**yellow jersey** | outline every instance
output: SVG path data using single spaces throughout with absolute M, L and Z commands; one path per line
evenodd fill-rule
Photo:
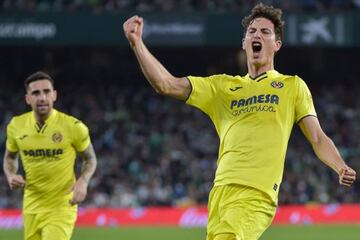
M 215 126 L 220 142 L 214 185 L 239 184 L 254 187 L 268 194 L 273 201 L 277 203 L 279 187 L 282 179 L 286 151 L 293 124 L 310 115 L 316 116 L 311 94 L 305 82 L 297 76 L 283 75 L 274 70 L 270 70 L 253 79 L 249 75 L 243 76 L 215 75 L 208 77 L 202 77 L 188 76 L 192 89 L 186 103 L 200 109 L 210 117 Z
M 82 122 L 73 117 L 52 109 L 50 115 L 43 126 L 39 128 L 33 111 L 25 113 L 21 115 L 13 117 L 7 127 L 7 137 L 6 146 L 8 151 L 13 152 L 19 152 L 25 172 L 26 180 L 23 207 L 24 213 L 38 213 L 56 210 L 76 210 L 76 206 L 70 206 L 69 201 L 72 197 L 71 188 L 75 182 L 74 166 L 76 157 L 76 152 L 83 152 L 90 144 L 89 130 Z

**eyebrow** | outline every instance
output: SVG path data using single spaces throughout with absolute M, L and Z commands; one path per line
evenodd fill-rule
M 270 28 L 264 27 L 259 30 L 267 30 L 272 31 Z M 253 27 L 249 27 L 248 30 L 257 30 L 257 28 Z
M 52 90 L 49 88 L 44 88 L 46 89 L 37 90 L 39 89 L 31 91 L 31 94 L 36 94 L 41 92 L 41 90 L 45 92 L 49 92 Z

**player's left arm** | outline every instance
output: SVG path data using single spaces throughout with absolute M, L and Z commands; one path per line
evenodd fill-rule
M 82 165 L 81 174 L 72 188 L 73 193 L 73 197 L 70 201 L 71 205 L 77 204 L 81 202 L 86 198 L 87 192 L 87 188 L 91 178 L 94 173 L 96 169 L 97 161 L 96 155 L 92 144 L 90 139 L 89 130 L 87 126 L 76 118 L 73 126 L 72 124 L 73 144 L 74 147 L 81 157 L 83 162 Z
M 298 123 L 303 133 L 311 144 L 313 148 L 315 153 L 319 159 L 334 170 L 339 176 L 339 182 L 341 185 L 350 186 L 353 184 L 356 179 L 356 173 L 353 169 L 346 165 L 339 152 L 332 140 L 324 133 L 316 116 L 307 116 Z
M 72 199 L 70 202 L 72 205 L 80 203 L 85 200 L 87 193 L 87 188 L 91 178 L 93 175 L 96 169 L 97 164 L 97 160 L 95 152 L 93 147 L 91 143 L 90 143 L 88 147 L 84 151 L 79 153 L 83 161 L 82 165 L 81 174 L 74 185 L 72 191 L 73 189 L 74 194 Z

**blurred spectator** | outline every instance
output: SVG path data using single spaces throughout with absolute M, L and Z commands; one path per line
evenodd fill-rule
M 199 111 L 188 106 L 156 95 L 151 88 L 137 88 L 136 86 L 100 85 L 98 86 L 85 86 L 78 89 L 76 96 L 72 96 L 70 87 L 63 89 L 60 93 L 66 104 L 57 106 L 85 120 L 91 131 L 98 158 L 98 169 L 89 187 L 89 192 L 86 204 L 97 207 L 127 207 L 157 205 L 181 205 L 206 204 L 208 192 L 211 187 L 216 164 L 218 139 L 207 117 Z M 359 184 L 349 189 L 338 186 L 336 174 L 318 162 L 311 149 L 302 138 L 300 131 L 295 131 L 288 149 L 284 179 L 281 189 L 280 203 L 305 203 L 314 201 L 323 203 L 336 202 L 356 202 L 360 200 Z M 334 85 L 321 88 L 314 95 L 318 113 L 324 129 L 337 143 L 348 163 L 356 169 L 359 169 L 359 152 L 360 126 L 356 123 L 360 121 L 360 102 L 355 95 L 360 91 L 359 87 L 347 89 Z M 5 126 L 13 112 L 23 112 L 24 105 L 18 103 L 22 101 L 22 91 L 11 99 L 11 93 L 2 91 L 0 104 L 1 112 L 1 145 L 4 146 L 4 134 Z M 3 183 L 0 188 L 0 207 L 19 207 L 21 203 L 20 193 L 10 191 L 5 183 L 4 177 L 0 174 L 0 179 Z
M 96 207 L 124 207 L 157 205 L 186 206 L 196 204 L 206 204 L 209 191 L 212 187 L 217 158 L 218 138 L 210 121 L 202 112 L 172 99 L 162 97 L 156 94 L 143 77 L 130 50 L 126 48 L 70 48 L 2 47 L 1 51 L 0 68 L 0 133 L 1 157 L 5 146 L 5 127 L 13 115 L 25 112 L 23 81 L 28 74 L 42 67 L 51 73 L 55 80 L 55 85 L 62 99 L 54 105 L 58 108 L 81 119 L 89 126 L 93 143 L 98 157 L 98 167 L 89 187 L 87 201 L 82 205 Z M 357 80 L 357 68 L 359 49 L 323 49 L 320 59 L 318 50 L 301 48 L 292 49 L 285 48 L 278 57 L 279 66 L 282 72 L 296 71 L 308 84 L 313 93 L 316 108 L 322 127 L 338 147 L 347 163 L 359 172 L 360 168 L 360 100 L 359 96 L 360 84 Z M 279 204 L 294 204 L 314 202 L 325 203 L 354 203 L 360 201 L 360 181 L 355 182 L 352 188 L 341 187 L 338 183 L 337 175 L 322 164 L 316 159 L 311 148 L 296 125 L 290 141 L 286 159 L 284 177 L 279 196 Z M 175 74 L 183 75 L 181 69 L 186 67 L 187 74 L 202 75 L 226 72 L 230 74 L 238 74 L 245 66 L 237 64 L 237 60 L 242 58 L 237 49 L 230 48 L 178 49 L 158 48 L 153 53 L 165 60 Z M 21 191 L 10 191 L 0 170 L 0 208 L 21 207 Z M 295 53 L 297 58 L 288 65 Z M 342 60 L 347 64 L 338 64 Z

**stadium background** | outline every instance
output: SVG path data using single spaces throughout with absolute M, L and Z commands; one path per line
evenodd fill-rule
M 24 102 L 23 79 L 36 70 L 46 70 L 54 77 L 59 95 L 56 107 L 81 119 L 89 126 L 98 158 L 98 169 L 90 185 L 86 202 L 82 204 L 83 210 L 89 209 L 153 209 L 157 210 L 201 207 L 206 206 L 208 193 L 211 187 L 217 155 L 218 139 L 211 123 L 204 114 L 178 101 L 156 95 L 142 75 L 135 58 L 122 33 L 122 22 L 134 13 L 144 16 L 147 26 L 145 41 L 156 57 L 175 75 L 208 75 L 216 73 L 246 74 L 246 60 L 240 46 L 242 34 L 240 20 L 256 1 L 236 0 L 170 1 L 152 0 L 21 0 L 1 0 L 0 23 L 0 110 L 0 130 L 1 156 L 5 149 L 5 126 L 13 115 L 28 110 Z M 322 127 L 339 148 L 346 162 L 359 172 L 360 107 L 358 73 L 360 47 L 360 2 L 355 0 L 293 0 L 289 1 L 262 1 L 284 8 L 286 24 L 284 46 L 275 59 L 276 69 L 280 72 L 299 75 L 306 81 L 313 94 L 315 104 Z M 359 239 L 360 231 L 357 225 L 335 225 L 315 227 L 312 223 L 318 222 L 306 213 L 302 216 L 302 211 L 323 207 L 341 212 L 343 207 L 350 206 L 350 212 L 343 213 L 342 218 L 333 220 L 332 224 L 351 219 L 350 223 L 360 224 L 360 185 L 358 181 L 351 189 L 338 186 L 337 176 L 315 158 L 310 146 L 295 125 L 288 149 L 283 182 L 281 186 L 279 202 L 281 207 L 297 206 L 287 223 L 300 223 L 297 227 L 286 225 L 274 226 L 263 239 L 320 239 Z M 133 232 L 144 232 L 148 239 L 176 239 L 204 239 L 205 232 L 201 219 L 196 228 L 161 228 L 154 233 L 148 233 L 148 229 L 116 227 L 119 223 L 94 224 L 94 228 L 84 231 L 93 237 L 86 236 L 80 226 L 75 232 L 74 239 L 103 239 L 95 236 L 120 236 L 124 239 L 146 239 Z M 0 177 L 0 228 L 21 227 L 21 223 L 8 224 L 5 211 L 21 208 L 21 191 L 10 192 L 1 170 Z M 22 230 L 0 230 L 0 239 L 17 239 Z M 114 228 L 95 228 L 96 224 Z M 101 216 L 103 210 L 96 212 Z

